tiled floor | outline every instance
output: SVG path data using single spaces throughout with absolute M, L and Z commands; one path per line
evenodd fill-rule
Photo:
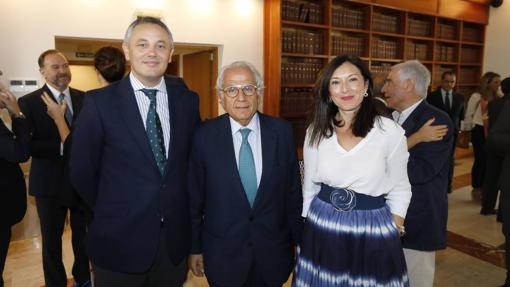
M 472 199 L 469 174 L 472 161 L 471 157 L 464 157 L 456 161 L 454 188 L 454 192 L 449 195 L 448 248 L 437 253 L 436 262 L 436 278 L 434 286 L 457 286 L 461 287 L 498 286 L 504 282 L 505 277 L 504 260 L 504 252 L 496 248 L 504 243 L 504 239 L 501 233 L 501 224 L 496 222 L 496 216 L 483 216 L 479 215 L 480 204 L 478 199 Z M 40 237 L 27 240 L 22 240 L 11 243 L 4 273 L 5 287 L 38 287 L 44 284 L 41 263 Z M 69 275 L 72 261 L 72 255 L 70 243 L 70 233 L 66 232 L 64 236 L 64 261 Z M 207 287 L 206 279 L 193 277 L 191 273 L 185 287 Z M 285 287 L 291 286 L 288 282 Z

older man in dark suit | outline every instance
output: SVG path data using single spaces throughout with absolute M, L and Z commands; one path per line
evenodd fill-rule
M 448 190 L 449 194 L 452 190 L 452 183 L 454 167 L 455 143 L 461 127 L 461 122 L 464 118 L 465 109 L 464 100 L 464 96 L 453 91 L 456 83 L 456 74 L 452 71 L 445 71 L 441 77 L 441 83 L 437 90 L 430 93 L 427 97 L 427 101 L 432 105 L 447 113 L 450 117 L 453 123 L 454 130 L 453 131 L 453 144 L 450 156 L 450 170 L 448 178 L 448 182 L 449 186 Z
M 31 132 L 30 153 L 32 157 L 29 180 L 29 193 L 36 197 L 37 210 L 40 220 L 42 239 L 42 254 L 45 283 L 47 287 L 62 287 L 67 286 L 67 278 L 62 258 L 62 236 L 68 210 L 70 210 L 70 215 L 73 251 L 75 260 L 72 271 L 76 286 L 90 286 L 90 276 L 88 258 L 85 252 L 84 240 L 86 229 L 86 212 L 81 208 L 66 184 L 66 164 L 64 158 L 64 144 L 59 134 L 58 128 L 51 117 L 47 113 L 47 107 L 42 98 L 43 93 L 49 94 L 49 99 L 57 103 L 66 103 L 67 108 L 65 114 L 67 124 L 70 128 L 81 110 L 83 92 L 69 87 L 71 76 L 68 62 L 65 56 L 57 50 L 47 50 L 41 54 L 38 60 L 40 71 L 46 82 L 43 87 L 19 99 L 19 103 L 22 111 L 25 115 Z
M 189 167 L 189 186 L 192 220 L 192 253 L 189 266 L 195 275 L 203 277 L 204 271 L 211 286 L 234 287 L 247 286 L 251 287 L 280 286 L 288 279 L 294 265 L 294 249 L 301 237 L 301 223 L 302 200 L 298 162 L 290 123 L 256 112 L 263 92 L 263 83 L 260 75 L 251 64 L 244 62 L 235 62 L 223 68 L 217 82 L 218 95 L 226 114 L 206 122 L 196 133 L 193 143 Z
M 446 248 L 447 203 L 448 175 L 450 167 L 449 158 L 453 142 L 453 124 L 447 114 L 429 104 L 425 100 L 427 89 L 430 83 L 430 73 L 425 66 L 416 60 L 412 60 L 393 66 L 383 89 L 389 106 L 395 109 L 392 116 L 405 129 L 409 147 L 408 177 L 412 187 L 412 196 L 405 222 L 406 233 L 402 240 L 411 287 L 433 286 L 435 266 L 435 251 Z M 439 135 L 436 141 L 427 141 L 416 144 L 409 144 L 411 135 L 417 131 L 432 118 L 436 124 L 447 126 L 448 131 L 443 135 Z
M 73 144 L 71 154 L 71 181 L 78 192 L 93 210 L 94 218 L 89 227 L 87 238 L 87 248 L 94 270 L 96 287 L 117 286 L 150 287 L 181 287 L 186 277 L 187 270 L 185 258 L 189 255 L 191 227 L 186 183 L 188 166 L 188 150 L 195 125 L 199 123 L 198 106 L 198 95 L 188 90 L 181 79 L 164 76 L 173 51 L 173 40 L 169 29 L 161 20 L 150 17 L 143 17 L 134 21 L 127 30 L 123 45 L 126 58 L 131 64 L 131 73 L 123 79 L 104 88 L 86 93 L 83 109 L 73 134 Z

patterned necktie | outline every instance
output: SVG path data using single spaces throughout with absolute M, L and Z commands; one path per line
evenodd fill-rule
M 166 163 L 166 152 L 162 128 L 160 120 L 156 110 L 157 104 L 156 99 L 157 89 L 142 89 L 141 91 L 149 98 L 150 102 L 149 110 L 148 110 L 146 122 L 146 131 L 153 154 L 160 172 L 163 176 L 164 172 Z
M 65 118 L 68 124 L 68 126 L 71 126 L 72 124 L 72 114 L 69 105 L 66 107 L 65 114 Z M 65 100 L 65 94 L 63 93 L 62 92 L 59 96 L 59 104 L 61 105 Z
M 248 136 L 251 130 L 247 128 L 244 128 L 239 130 L 242 136 L 242 141 L 239 153 L 239 173 L 246 195 L 251 207 L 253 205 L 257 191 L 257 181 L 255 165 L 254 159 L 251 147 L 248 141 Z

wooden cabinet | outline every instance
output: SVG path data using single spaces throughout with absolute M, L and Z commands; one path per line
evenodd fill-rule
M 404 60 L 417 59 L 429 68 L 432 74 L 432 88 L 436 87 L 443 71 L 452 70 L 457 73 L 457 90 L 467 97 L 476 88 L 482 70 L 485 29 L 484 16 L 475 17 L 479 22 L 472 22 L 451 18 L 419 8 L 424 5 L 439 8 L 439 4 L 431 6 L 435 0 L 422 0 L 414 2 L 416 7 L 399 8 L 388 5 L 409 1 L 331 0 L 265 0 L 264 47 L 264 73 L 266 85 L 264 100 L 264 113 L 282 117 L 292 122 L 298 147 L 303 144 L 307 117 L 313 105 L 313 87 L 319 73 L 331 58 L 337 55 L 350 54 L 360 56 L 374 73 L 384 73 L 389 71 L 391 66 Z

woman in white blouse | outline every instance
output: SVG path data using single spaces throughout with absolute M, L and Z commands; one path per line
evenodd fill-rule
M 477 92 L 473 93 L 469 99 L 464 120 L 464 130 L 471 131 L 471 141 L 473 146 L 474 156 L 474 160 L 471 173 L 473 192 L 479 192 L 483 184 L 483 180 L 485 172 L 486 161 L 485 144 L 485 140 L 488 130 L 488 102 L 496 98 L 498 93 L 501 81 L 501 78 L 499 74 L 492 72 L 486 72 L 482 77 Z M 482 209 L 482 215 L 484 212 Z
M 399 236 L 403 229 L 404 220 L 411 197 L 411 188 L 407 174 L 408 154 L 404 130 L 391 119 L 381 116 L 374 103 L 371 75 L 360 58 L 352 56 L 341 56 L 332 60 L 324 69 L 316 85 L 316 104 L 304 145 L 304 156 L 303 215 L 306 219 L 293 285 L 302 286 L 409 286 L 407 271 Z

